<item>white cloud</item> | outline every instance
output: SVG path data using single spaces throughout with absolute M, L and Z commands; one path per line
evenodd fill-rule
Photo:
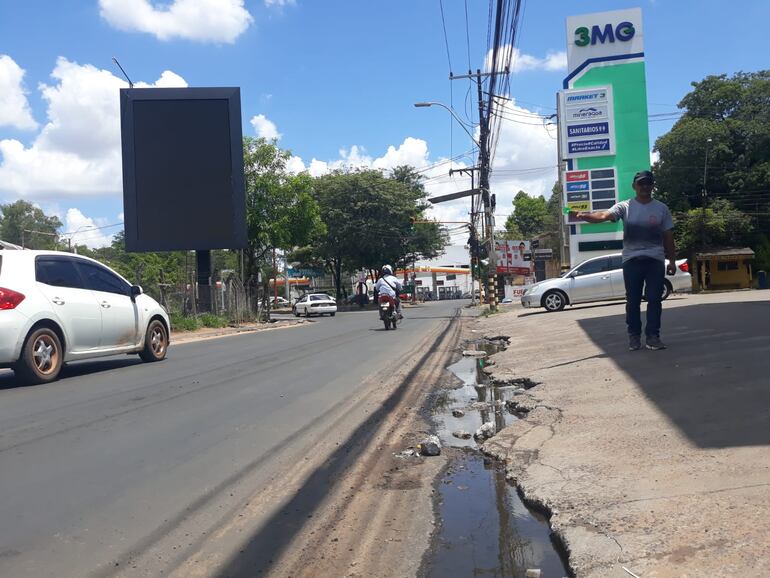
M 125 31 L 149 33 L 164 41 L 179 38 L 202 42 L 233 43 L 246 30 L 254 19 L 244 7 L 244 0 L 175 0 L 165 5 L 147 0 L 99 0 L 100 12 L 101 16 L 114 27 Z
M 660 160 L 660 153 L 657 151 L 650 151 L 650 166 L 654 166 L 654 164 Z
M 548 52 L 545 57 L 541 58 L 521 52 L 519 49 L 510 45 L 506 45 L 498 51 L 497 60 L 501 69 L 504 67 L 506 62 L 510 59 L 511 73 L 518 73 L 526 71 L 535 70 L 556 71 L 565 70 L 567 66 L 567 57 L 566 52 Z M 491 49 L 487 54 L 485 61 L 485 65 L 487 70 L 491 69 L 492 57 Z
M 557 178 L 557 156 L 555 127 L 546 127 L 536 120 L 536 113 L 516 105 L 514 101 L 509 101 L 497 111 L 508 118 L 501 120 L 499 137 L 493 161 L 490 182 L 490 190 L 496 197 L 496 228 L 503 228 L 507 215 L 511 213 L 513 199 L 520 189 L 532 196 L 550 196 L 552 187 Z M 426 176 L 436 175 L 426 186 L 432 196 L 471 189 L 470 177 L 458 175 L 451 177 L 447 175 L 449 166 L 445 164 L 438 173 L 426 172 Z M 435 205 L 430 214 L 442 221 L 465 221 L 469 220 L 470 198 Z M 451 168 L 459 168 L 459 164 Z
M 301 157 L 295 156 L 291 156 L 288 160 L 286 164 L 286 169 L 289 173 L 293 174 L 297 174 L 302 172 L 306 170 L 304 163 Z
M 260 114 L 253 117 L 250 122 L 254 128 L 258 136 L 266 139 L 269 141 L 275 139 L 280 139 L 282 135 L 278 131 L 276 125 L 262 114 Z
M 55 82 L 49 85 L 42 84 L 38 87 L 47 105 L 48 121 L 29 147 L 14 139 L 0 140 L 0 193 L 7 193 L 15 197 L 44 198 L 101 194 L 115 194 L 122 191 L 122 170 L 120 132 L 120 117 L 118 91 L 126 83 L 106 70 L 101 70 L 89 65 L 81 65 L 60 57 L 51 75 Z M 137 83 L 138 87 L 161 86 L 186 86 L 185 80 L 172 72 L 166 70 L 155 84 Z
M 276 6 L 281 7 L 289 5 L 295 5 L 297 0 L 264 0 L 265 6 L 270 7 Z
M 24 71 L 9 55 L 0 55 L 0 126 L 8 126 L 23 130 L 29 130 L 36 129 L 38 125 L 32 116 L 31 110 L 25 92 L 23 84 Z
M 64 237 L 70 239 L 73 245 L 85 245 L 91 248 L 103 247 L 111 244 L 113 233 L 108 233 L 116 228 L 102 229 L 98 228 L 109 224 L 102 219 L 93 219 L 84 215 L 79 209 L 75 208 L 68 209 L 64 219 L 64 232 L 69 234 Z

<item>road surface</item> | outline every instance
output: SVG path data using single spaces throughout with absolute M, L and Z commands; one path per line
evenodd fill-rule
M 164 363 L 142 364 L 133 356 L 72 364 L 66 368 L 60 381 L 44 386 L 20 387 L 9 372 L 0 373 L 0 528 L 0 576 L 69 576 L 152 575 L 173 571 L 218 528 L 222 529 L 257 489 L 292 470 L 286 459 L 302 460 L 290 451 L 336 423 L 347 402 L 373 387 L 370 377 L 397 365 L 402 357 L 423 345 L 426 336 L 448 325 L 464 300 L 429 304 L 405 311 L 408 317 L 397 331 L 384 332 L 375 312 L 342 313 L 299 326 L 172 346 Z

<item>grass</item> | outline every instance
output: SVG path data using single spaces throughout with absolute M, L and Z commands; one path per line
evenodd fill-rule
M 228 326 L 229 322 L 227 318 L 208 313 L 195 316 L 186 316 L 177 312 L 170 313 L 171 326 L 174 331 L 194 331 L 202 327 L 209 328 L 220 328 Z

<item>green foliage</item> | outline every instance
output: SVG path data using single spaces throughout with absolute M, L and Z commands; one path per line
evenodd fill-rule
M 41 209 L 24 200 L 19 200 L 13 203 L 0 205 L 0 240 L 19 245 L 23 243 L 26 248 L 51 250 L 59 248 L 57 243 L 58 239 L 57 230 L 63 225 L 57 216 L 46 216 Z
M 198 316 L 198 320 L 201 326 L 208 328 L 220 328 L 228 326 L 228 320 L 224 317 L 216 315 L 209 313 L 205 313 Z
M 511 239 L 530 239 L 537 235 L 541 234 L 546 230 L 549 219 L 548 203 L 542 195 L 537 197 L 530 197 L 525 191 L 519 191 L 513 201 L 513 206 L 514 212 L 510 215 L 506 221 L 506 238 Z
M 754 236 L 751 245 L 755 252 L 755 258 L 753 266 L 756 271 L 762 270 L 770 273 L 770 239 L 764 234 L 759 234 Z
M 745 219 L 738 219 L 741 228 L 732 234 L 721 233 L 724 222 L 730 228 L 737 211 L 754 216 L 756 230 L 766 233 L 770 230 L 770 202 L 767 194 L 770 190 L 770 70 L 751 73 L 738 73 L 732 76 L 709 76 L 699 82 L 692 83 L 693 90 L 683 98 L 678 106 L 686 111 L 669 133 L 662 136 L 654 144 L 661 158 L 655 165 L 657 188 L 655 196 L 668 204 L 672 211 L 685 213 L 679 225 L 686 229 L 677 233 L 689 249 L 701 244 L 689 229 L 702 217 L 688 211 L 707 203 L 712 216 L 705 219 L 706 243 L 735 242 L 746 237 Z M 721 217 L 715 214 L 726 207 L 730 209 L 727 216 Z M 715 203 L 714 199 L 725 199 L 731 202 L 728 206 Z M 706 194 L 704 198 L 704 172 Z
M 248 248 L 246 252 L 247 275 L 256 275 L 257 271 L 269 263 L 274 248 L 287 250 L 307 245 L 315 238 L 324 233 L 325 228 L 320 216 L 319 208 L 312 194 L 313 180 L 306 172 L 296 175 L 288 173 L 285 165 L 291 156 L 289 151 L 282 150 L 274 143 L 269 143 L 263 138 L 257 139 L 246 137 L 244 141 L 244 163 L 246 194 L 246 213 L 248 232 Z
M 698 249 L 704 247 L 735 247 L 746 246 L 752 239 L 753 224 L 751 218 L 735 208 L 729 201 L 722 199 L 717 199 L 704 211 L 700 209 L 691 209 L 678 216 L 675 229 L 675 237 L 679 254 L 691 256 Z
M 333 272 L 338 293 L 344 292 L 341 282 L 341 271 L 363 269 L 377 270 L 386 263 L 398 266 L 420 258 L 433 258 L 442 252 L 448 240 L 437 223 L 413 223 L 424 219 L 426 193 L 421 183 L 421 176 L 410 167 L 397 167 L 389 178 L 377 170 L 336 171 L 316 179 L 314 193 L 321 212 L 321 218 L 326 226 L 326 233 L 318 237 L 314 246 L 314 254 Z
M 172 312 L 170 315 L 171 326 L 173 331 L 196 331 L 200 326 L 198 319 L 193 316 L 186 316 L 178 312 Z

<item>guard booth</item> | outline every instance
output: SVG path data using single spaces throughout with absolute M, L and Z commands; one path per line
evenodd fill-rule
M 755 255 L 753 250 L 749 248 L 723 248 L 705 251 L 696 254 L 696 267 L 698 287 L 702 290 L 733 289 L 747 289 L 752 287 L 753 277 L 751 262 Z

